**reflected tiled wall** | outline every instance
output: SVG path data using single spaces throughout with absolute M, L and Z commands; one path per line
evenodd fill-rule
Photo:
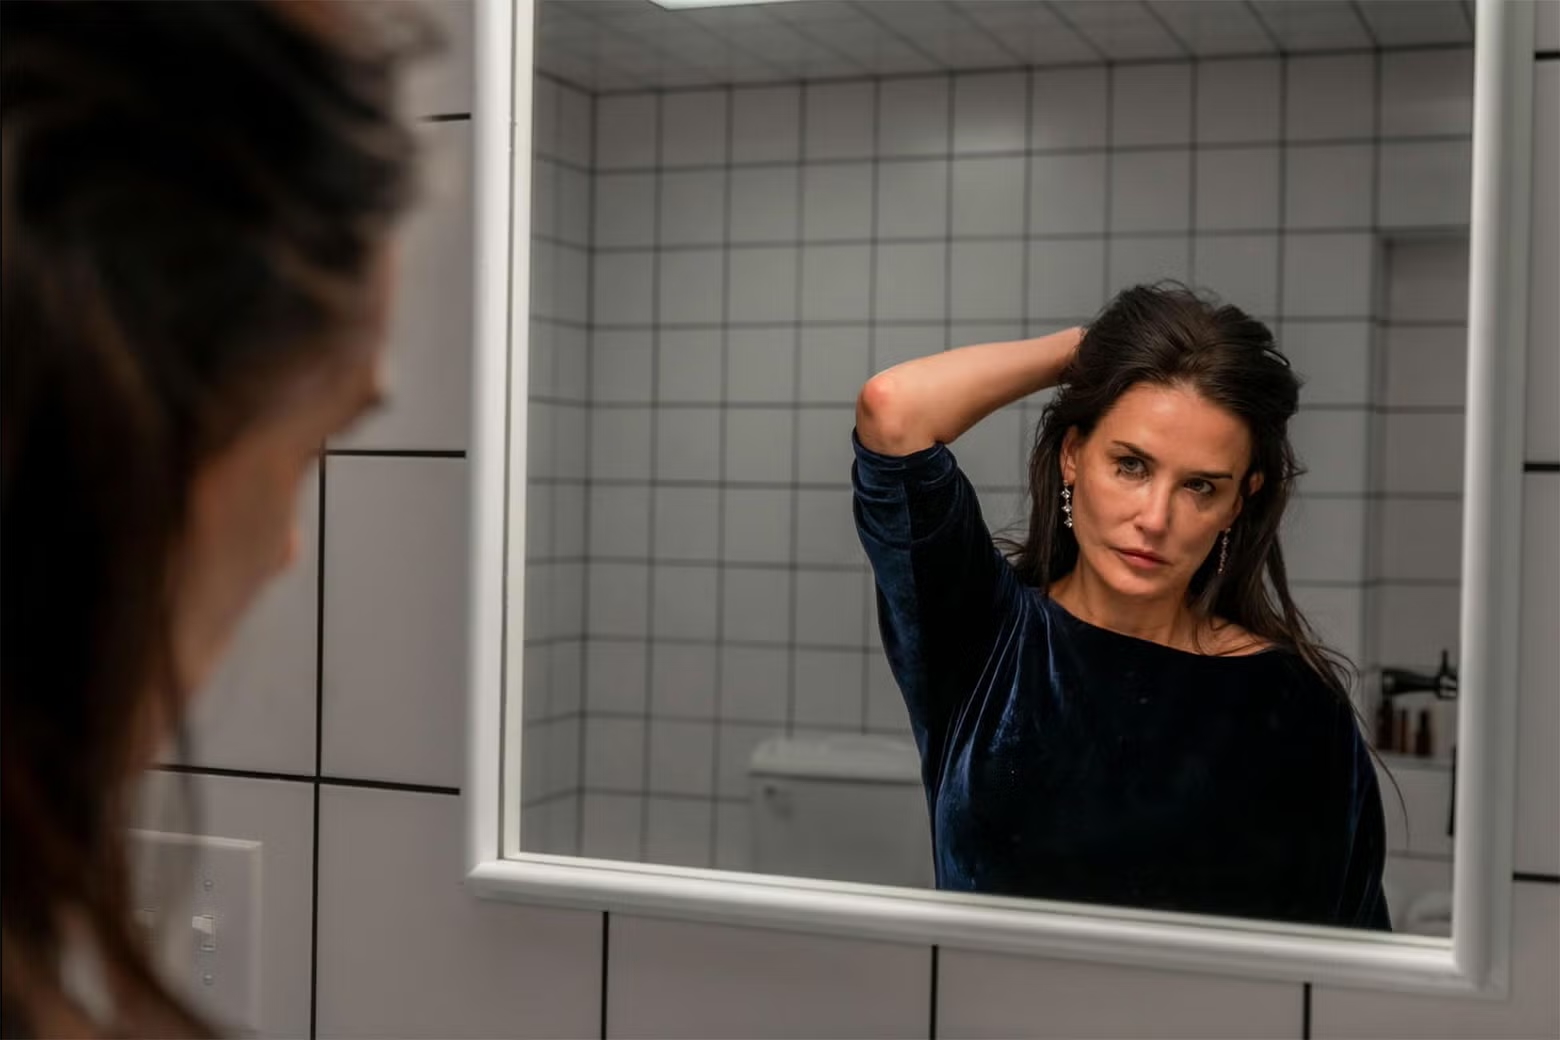
M 726 867 L 747 864 L 747 755 L 768 736 L 846 730 L 909 735 L 904 711 L 878 648 L 871 579 L 850 524 L 848 479 L 854 395 L 871 372 L 951 345 L 1036 335 L 1087 320 L 1122 286 L 1171 276 L 1208 288 L 1270 323 L 1307 383 L 1294 437 L 1307 468 L 1288 541 L 1296 595 L 1333 645 L 1363 664 L 1368 623 L 1367 504 L 1378 489 L 1368 459 L 1387 243 L 1403 235 L 1466 234 L 1472 79 L 1470 51 L 1445 50 L 1095 67 L 599 96 L 595 101 L 591 251 L 583 848 L 588 854 Z M 1045 395 L 996 413 L 954 445 L 994 529 L 1022 531 L 1026 456 Z M 1430 295 L 1438 286 L 1401 262 L 1398 296 Z M 1418 368 L 1401 364 L 1390 391 L 1413 399 Z

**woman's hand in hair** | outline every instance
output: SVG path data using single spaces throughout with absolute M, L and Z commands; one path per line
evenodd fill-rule
M 1076 326 L 1040 338 L 965 346 L 903 363 L 872 376 L 857 396 L 856 434 L 866 448 L 888 455 L 906 455 L 940 443 L 949 444 L 992 412 L 1024 397 L 1057 384 L 1076 352 L 1084 330 Z

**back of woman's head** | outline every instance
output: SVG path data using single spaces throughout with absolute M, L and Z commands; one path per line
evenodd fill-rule
M 1014 564 L 1025 581 L 1043 589 L 1077 565 L 1078 544 L 1060 521 L 1062 444 L 1071 428 L 1086 437 L 1128 390 L 1141 385 L 1188 390 L 1240 420 L 1249 434 L 1251 450 L 1248 472 L 1237 475 L 1242 504 L 1238 522 L 1231 527 L 1227 559 L 1221 574 L 1212 556 L 1197 569 L 1188 588 L 1189 602 L 1199 614 L 1237 623 L 1255 635 L 1298 652 L 1334 689 L 1344 690 L 1346 666 L 1321 644 L 1291 599 L 1279 538 L 1281 523 L 1300 471 L 1288 434 L 1288 422 L 1297 412 L 1300 383 L 1266 325 L 1233 305 L 1222 304 L 1175 281 L 1126 288 L 1090 323 L 1058 390 L 1043 412 L 1031 458 L 1031 518 L 1027 538 L 1014 554 Z M 1261 474 L 1254 491 L 1250 477 Z
M 149 1035 L 204 1031 L 155 980 L 130 921 L 124 840 L 131 776 L 163 733 L 178 730 L 186 697 L 173 658 L 174 573 L 196 472 L 268 410 L 287 407 L 278 389 L 299 373 L 340 364 L 342 333 L 372 309 L 371 269 L 413 192 L 414 138 L 396 114 L 397 68 L 426 38 L 416 23 L 363 22 L 353 5 L 139 2 L 6 4 L 0 46 L 0 246 L 3 250 L 0 389 L 0 507 L 3 511 L 3 719 L 4 1028 L 7 1035 L 66 1027 L 80 1015 L 58 983 L 60 957 L 82 945 L 97 957 L 118 1000 L 117 1019 L 91 1027 Z

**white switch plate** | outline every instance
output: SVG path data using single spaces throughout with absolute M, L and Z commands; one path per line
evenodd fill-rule
M 135 886 L 135 907 L 139 920 L 151 930 L 157 961 L 176 990 L 226 1031 L 259 1029 L 261 842 L 143 830 L 131 830 Z

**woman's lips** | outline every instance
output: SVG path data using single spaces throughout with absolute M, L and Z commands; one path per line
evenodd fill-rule
M 1166 561 L 1144 553 L 1121 549 L 1117 549 L 1116 552 L 1131 566 L 1145 570 L 1157 569 L 1166 565 Z

